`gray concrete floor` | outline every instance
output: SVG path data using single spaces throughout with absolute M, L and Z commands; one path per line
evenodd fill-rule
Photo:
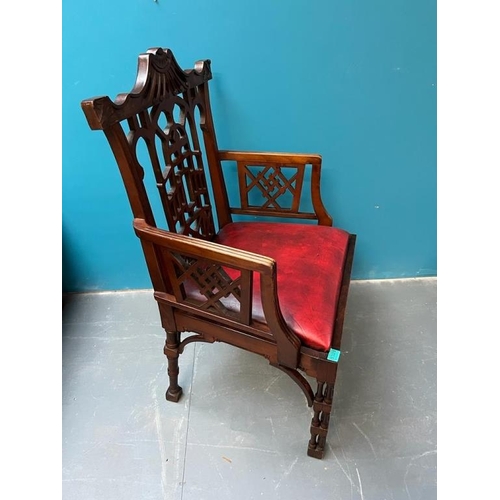
M 264 359 L 224 344 L 190 344 L 180 359 L 180 382 L 185 394 L 178 404 L 166 402 L 163 396 L 167 386 L 166 361 L 162 352 L 164 337 L 152 291 L 69 295 L 63 311 L 63 494 L 64 500 L 233 499 L 305 499 L 424 500 L 436 499 L 436 279 L 411 279 L 353 282 L 350 294 L 326 457 L 321 461 L 306 456 L 311 413 L 301 392 L 285 374 L 269 366 Z

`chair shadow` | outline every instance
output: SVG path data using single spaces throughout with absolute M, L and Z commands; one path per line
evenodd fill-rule
M 63 222 L 62 229 L 62 285 L 63 307 L 67 298 L 68 294 L 78 291 L 78 285 L 81 281 L 82 275 L 81 270 L 81 266 L 78 265 L 74 250 L 75 246 Z

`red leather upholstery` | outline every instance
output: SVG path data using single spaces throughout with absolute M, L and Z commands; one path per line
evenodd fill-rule
M 347 250 L 349 234 L 341 229 L 323 226 L 299 224 L 255 222 L 237 222 L 226 225 L 215 239 L 217 243 L 271 257 L 277 261 L 278 294 L 281 310 L 286 323 L 308 347 L 326 351 L 330 349 L 338 300 Z M 254 273 L 253 302 L 253 318 L 264 321 L 260 297 L 260 283 L 258 273 Z M 227 270 L 230 275 L 232 270 Z

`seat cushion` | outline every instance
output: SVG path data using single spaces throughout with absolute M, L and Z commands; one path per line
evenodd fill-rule
M 227 225 L 220 231 L 215 241 L 221 244 L 273 258 L 277 263 L 278 296 L 281 310 L 287 324 L 296 334 L 306 346 L 323 351 L 328 351 L 330 347 L 347 250 L 349 233 L 337 228 L 313 225 L 266 222 L 235 222 Z M 254 272 L 253 301 L 253 320 L 265 321 L 261 303 L 259 274 Z

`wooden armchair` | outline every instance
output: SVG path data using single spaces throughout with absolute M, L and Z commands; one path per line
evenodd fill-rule
M 82 107 L 91 129 L 104 131 L 119 166 L 134 216 L 133 226 L 142 245 L 166 337 L 164 352 L 168 359 L 169 386 L 165 396 L 168 401 L 177 402 L 183 393 L 178 381 L 178 358 L 190 342 L 225 342 L 263 356 L 274 366 L 289 375 L 302 390 L 313 411 L 307 454 L 322 459 L 325 448 L 340 350 L 343 324 L 356 236 L 335 227 L 320 198 L 321 155 L 226 151 L 218 148 L 210 106 L 208 82 L 212 77 L 209 59 L 197 62 L 193 70 L 182 71 L 169 49 L 154 48 L 140 55 L 136 82 L 130 94 L 119 94 L 114 102 L 107 96 L 82 101 Z M 237 176 L 239 188 L 239 205 L 231 206 L 224 179 L 232 169 Z M 205 171 L 203 149 L 206 155 L 218 225 L 217 231 Z M 312 211 L 301 211 L 301 199 L 309 183 Z M 159 205 L 166 219 L 166 229 L 160 229 L 153 214 Z M 287 218 L 285 222 L 255 222 L 256 217 Z M 301 371 L 318 380 L 315 393 Z M 251 216 L 252 221 L 233 222 L 233 216 Z M 153 192 L 148 192 L 148 177 L 151 173 L 154 177 Z M 147 162 L 138 154 L 139 147 L 147 149 Z M 294 223 L 293 219 L 304 219 L 318 223 Z

